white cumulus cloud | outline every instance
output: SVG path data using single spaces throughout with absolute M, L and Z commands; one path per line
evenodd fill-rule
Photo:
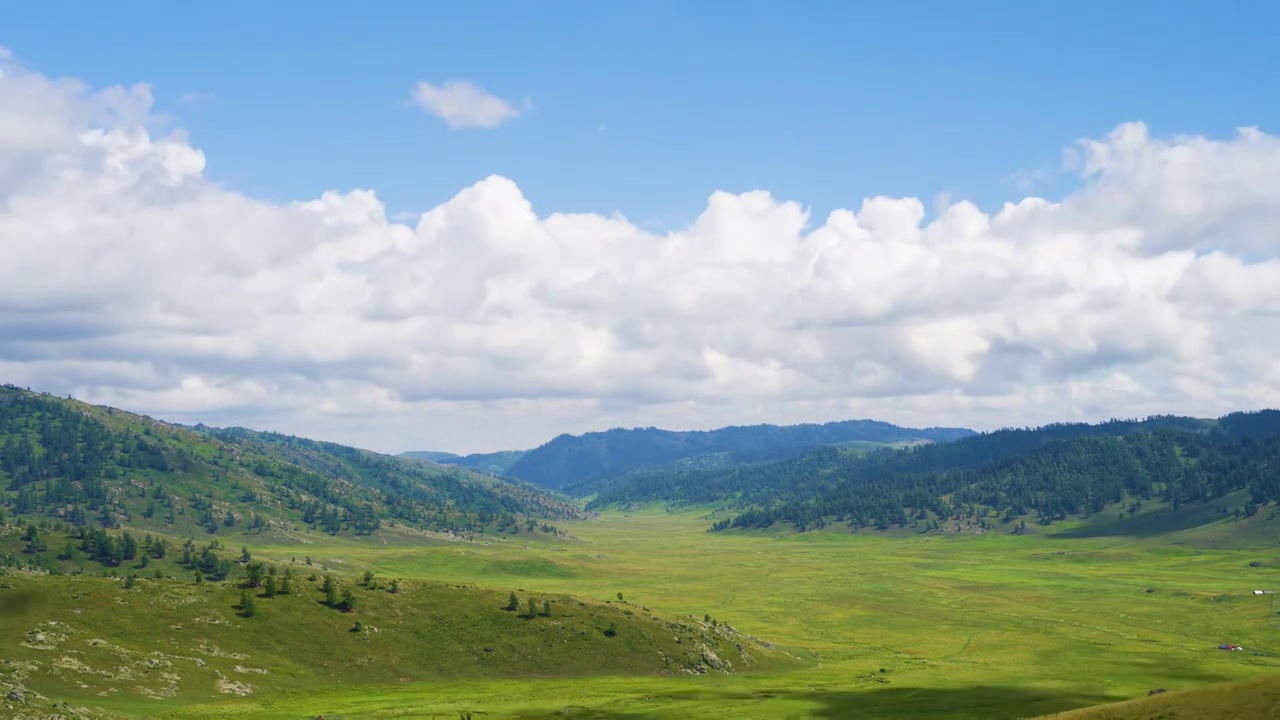
M 180 133 L 157 134 L 147 87 L 93 89 L 75 81 L 52 80 L 0 57 L 0 379 L 180 420 L 265 427 L 390 450 L 436 448 L 463 451 L 531 446 L 562 432 L 648 424 L 678 428 L 869 417 L 913 425 L 954 424 L 981 427 L 1170 412 L 1210 415 L 1280 401 L 1280 139 L 1250 128 L 1228 138 L 1154 137 L 1137 122 L 1071 148 L 1081 184 L 1061 200 L 1030 197 L 988 213 L 966 202 L 945 203 L 930 217 L 919 199 L 875 197 L 815 219 L 803 205 L 761 192 L 711 194 L 704 211 L 683 228 L 656 234 L 614 215 L 538 213 L 511 179 L 489 176 L 410 221 L 392 220 L 373 190 L 332 191 L 310 200 L 281 205 L 228 190 L 204 176 L 205 156 Z
M 519 116 L 522 112 L 506 100 L 489 93 L 470 82 L 462 81 L 449 81 L 437 86 L 427 82 L 419 82 L 412 91 L 413 101 L 423 110 L 440 118 L 451 128 L 493 128 Z

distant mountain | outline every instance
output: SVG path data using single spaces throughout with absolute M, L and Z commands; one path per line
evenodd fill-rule
M 397 456 L 407 458 L 420 459 L 442 464 L 452 464 L 451 461 L 457 460 L 462 457 L 454 453 L 431 451 L 410 451 L 401 453 Z
M 430 461 L 439 464 L 471 468 L 494 475 L 506 475 L 509 468 L 524 455 L 525 451 L 501 451 L 489 453 L 479 453 L 462 456 L 446 452 L 424 451 L 408 451 L 400 454 L 398 457 Z
M 307 527 L 335 534 L 368 534 L 389 521 L 429 530 L 466 531 L 502 530 L 528 525 L 528 520 L 576 517 L 579 511 L 531 486 L 509 483 L 460 468 L 444 467 L 313 440 L 238 428 L 182 427 L 118 410 L 0 385 L 0 510 L 19 517 L 41 517 L 106 527 L 124 524 L 172 535 L 214 535 L 276 531 L 288 534 Z
M 674 432 L 654 428 L 616 429 L 577 436 L 562 435 L 535 449 L 524 453 L 506 469 L 506 474 L 546 487 L 584 494 L 592 493 L 604 482 L 642 469 L 664 467 L 705 468 L 725 468 L 795 456 L 817 447 L 845 445 L 863 449 L 892 445 L 904 446 L 956 440 L 975 434 L 971 430 L 956 428 L 911 429 L 872 420 L 852 420 L 822 424 L 734 426 L 708 431 Z
M 1093 514 L 1124 501 L 1130 514 L 1153 502 L 1173 510 L 1234 495 L 1233 510 L 1248 517 L 1280 496 L 1280 410 L 1231 414 L 1215 420 L 1168 416 L 1093 424 L 1058 424 L 1037 428 L 1003 430 L 899 451 L 858 454 L 830 446 L 780 461 L 718 470 L 660 470 L 635 473 L 601 490 L 588 509 L 617 504 L 659 502 L 683 504 L 726 503 L 738 510 L 735 517 L 719 522 L 716 527 L 766 527 L 782 522 L 802 530 L 836 522 L 883 529 L 910 524 L 937 527 L 951 519 L 984 528 L 1028 519 L 1043 524 Z

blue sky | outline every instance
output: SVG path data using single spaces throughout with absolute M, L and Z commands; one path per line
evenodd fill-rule
M 1210 415 L 1280 403 L 1280 52 L 1275 52 L 1280 3 L 1034 3 L 600 2 L 340 3 L 330 2 L 104 3 L 9 0 L 0 7 L 0 170 L 0 380 L 186 422 L 260 427 L 384 450 L 443 449 L 464 452 L 534 446 L 560 433 L 651 425 L 676 429 L 871 418 L 902 424 L 992 427 L 1163 413 Z M 1096 173 L 1085 179 L 1062 170 L 1063 150 L 1082 138 Z M 397 223 L 385 223 L 359 188 L 374 190 Z M 1060 201 L 997 209 L 1030 193 Z M 920 204 L 946 211 L 921 223 Z M 125 91 L 146 82 L 155 96 Z
M 1080 137 L 1099 137 L 1122 121 L 1143 120 L 1157 133 L 1227 134 L 1242 124 L 1275 131 L 1280 110 L 1280 53 L 1273 50 L 1280 9 L 1275 3 L 1122 3 L 514 2 L 438 3 L 65 3 L 12 0 L 0 6 L 0 43 L 46 75 L 79 77 L 95 86 L 143 81 L 154 85 L 158 109 L 172 115 L 209 158 L 208 175 L 252 196 L 281 200 L 309 199 L 328 189 L 374 188 L 393 213 L 425 210 L 493 172 L 515 179 L 541 215 L 556 211 L 620 212 L 646 228 L 668 228 L 692 221 L 712 191 L 765 189 L 824 214 L 834 207 L 855 207 L 868 195 L 969 198 L 986 208 L 1026 193 L 1009 179 L 1018 172 L 1046 172 L 1035 192 L 1059 196 L 1073 181 L 1060 173 L 1061 149 Z M 529 99 L 533 110 L 496 129 L 451 130 L 408 102 L 413 83 L 464 79 L 517 104 Z

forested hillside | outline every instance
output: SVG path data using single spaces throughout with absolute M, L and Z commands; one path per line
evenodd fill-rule
M 440 464 L 466 467 L 497 475 L 505 475 L 510 467 L 524 455 L 524 451 L 501 451 L 489 453 L 478 453 L 462 456 L 447 452 L 425 451 L 408 451 L 400 454 L 398 457 L 429 461 Z
M 531 487 L 514 485 L 467 472 L 289 436 L 238 429 L 185 428 L 116 410 L 6 386 L 0 388 L 0 507 L 9 514 L 27 517 L 43 516 L 80 525 L 116 526 L 123 523 L 171 534 L 224 534 L 248 530 L 290 532 L 307 527 L 334 534 L 369 534 L 388 521 L 430 530 L 467 531 L 498 530 L 577 515 L 577 510 Z
M 724 468 L 791 457 L 821 446 L 847 445 L 860 448 L 948 441 L 972 435 L 973 431 L 955 428 L 911 429 L 871 420 L 852 420 L 825 424 L 736 426 L 707 431 L 676 432 L 653 428 L 617 429 L 578 436 L 562 435 L 543 445 L 522 455 L 507 469 L 507 474 L 547 487 L 585 495 L 598 491 L 602 481 L 620 477 L 641 469 L 661 467 L 688 469 Z
M 1238 490 L 1248 491 L 1248 498 L 1239 511 L 1250 515 L 1263 505 L 1280 500 L 1280 411 L 1230 414 L 1214 422 L 1174 416 L 1096 424 L 1060 424 L 1032 429 L 1012 429 L 977 435 L 953 442 L 859 455 L 828 447 L 787 460 L 720 471 L 642 473 L 602 492 L 587 508 L 630 502 L 712 503 L 728 501 L 740 510 L 734 518 L 717 523 L 716 527 L 767 527 L 785 521 L 803 530 L 839 520 L 855 527 L 887 527 L 913 522 L 939 523 L 956 516 L 992 518 L 991 522 L 1034 521 L 1042 524 L 1093 513 L 1120 502 L 1159 501 L 1174 508 L 1215 499 Z

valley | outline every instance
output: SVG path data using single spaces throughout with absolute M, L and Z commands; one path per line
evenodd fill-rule
M 1271 597 L 1251 593 L 1280 574 L 1280 555 L 1272 548 L 1217 548 L 1225 538 L 1189 534 L 1173 542 L 1117 537 L 1087 539 L 1038 536 L 881 537 L 830 532 L 726 535 L 707 533 L 702 513 L 613 513 L 571 525 L 575 538 L 496 541 L 366 544 L 326 540 L 253 544 L 253 556 L 285 567 L 304 552 L 355 583 L 365 570 L 415 589 L 402 597 L 361 592 L 352 617 L 323 608 L 312 585 L 308 597 L 258 601 L 263 611 L 252 619 L 235 616 L 236 588 L 205 591 L 176 580 L 124 591 L 119 580 L 49 578 L 88 587 L 118 617 L 168 604 L 162 626 L 183 625 L 186 643 L 203 643 L 245 656 L 217 671 L 253 687 L 252 696 L 221 695 L 208 672 L 175 699 L 156 701 L 129 686 L 106 697 L 84 692 L 77 701 L 112 712 L 165 717 L 379 717 L 556 717 L 577 707 L 581 717 L 935 717 L 940 703 L 953 710 L 949 718 L 1025 717 L 1144 695 L 1152 688 L 1186 689 L 1280 671 L 1280 628 Z M 605 638 L 550 658 L 501 636 L 510 628 L 482 629 L 497 618 L 525 626 L 499 610 L 507 588 L 554 599 L 556 609 L 581 601 L 623 620 L 625 609 L 709 628 L 705 616 L 777 646 L 779 655 L 764 665 L 725 673 L 654 675 L 662 666 L 614 658 L 591 655 L 611 649 Z M 93 634 L 139 653 L 174 652 L 170 631 L 148 639 L 96 622 Z M 53 697 L 77 698 L 75 691 L 40 675 L 53 669 L 57 651 L 25 650 L 21 661 L 42 663 L 25 682 Z M 66 607 L 37 603 L 43 610 L 5 618 L 4 637 L 19 638 L 55 618 L 71 618 Z M 515 656 L 487 670 L 474 659 L 485 644 L 500 644 Z M 443 615 L 406 645 L 391 635 L 433 614 Z M 349 630 L 354 618 L 380 630 L 381 649 Z M 1275 533 L 1274 521 L 1255 516 L 1232 530 Z M 196 618 L 212 612 L 229 623 L 197 629 Z M 622 624 L 617 640 L 652 628 Z M 263 675 L 235 674 L 236 664 L 267 669 Z M 1240 643 L 1246 652 L 1218 652 L 1221 642 Z M 202 599 L 194 608 L 175 598 L 197 592 Z M 181 651 L 202 658 L 196 646 Z
M 622 500 L 569 498 L 525 482 L 267 433 L 173 426 L 110 409 L 9 389 L 4 410 L 5 523 L 0 531 L 0 681 L 9 695 L 0 711 L 14 717 L 159 718 L 433 717 L 438 718 L 935 718 L 1023 718 L 1075 710 L 1169 691 L 1161 705 L 1210 693 L 1268 693 L 1280 671 L 1280 610 L 1269 591 L 1280 586 L 1280 526 L 1269 493 L 1272 415 L 1208 421 L 1057 427 L 882 449 L 819 448 L 795 458 L 717 470 L 657 469 L 612 483 Z M 786 508 L 812 480 L 816 501 L 865 481 L 871 497 L 922 476 L 900 470 L 931 464 L 973 481 L 971 499 L 1018 485 L 1047 454 L 1061 469 L 1079 467 L 1049 495 L 1034 485 L 1024 514 L 949 493 L 939 504 L 920 494 L 904 518 L 815 516 L 803 527 L 780 513 L 769 523 L 735 521 L 757 508 Z M 1097 510 L 1038 517 L 1034 508 L 1095 493 L 1098 486 L 1120 495 Z M 699 484 L 728 491 L 715 502 L 694 502 L 684 490 Z M 1229 462 L 1225 482 L 1202 484 L 1198 468 Z M 1204 498 L 1168 502 L 1173 487 Z M 687 494 L 639 496 L 672 488 Z

